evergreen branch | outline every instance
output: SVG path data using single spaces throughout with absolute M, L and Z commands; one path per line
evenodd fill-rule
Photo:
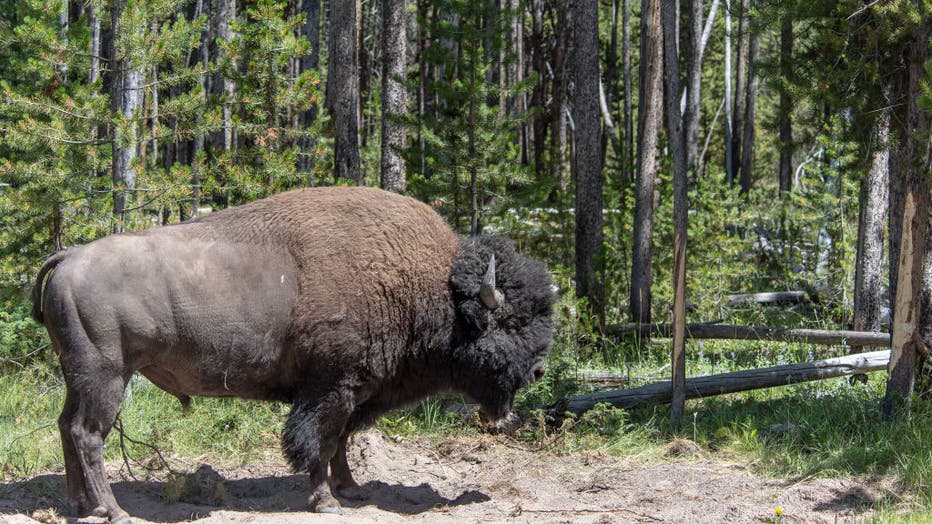
M 53 104 L 43 103 L 33 101 L 26 99 L 21 99 L 7 96 L 8 103 L 17 103 L 33 107 L 37 107 L 60 113 L 77 119 L 90 120 L 97 123 L 103 123 L 105 120 L 91 116 L 83 115 L 69 111 Z
M 57 142 L 72 145 L 103 145 L 109 143 L 109 140 L 74 140 L 38 133 L 26 133 L 27 135 L 46 140 L 49 142 Z M 20 132 L 20 131 L 5 127 L 0 127 L 0 131 L 6 134 L 11 134 Z

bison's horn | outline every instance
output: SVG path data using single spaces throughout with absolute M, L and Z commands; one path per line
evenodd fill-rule
M 504 297 L 501 291 L 496 288 L 495 263 L 495 258 L 492 254 L 488 268 L 482 280 L 479 295 L 482 302 L 487 309 L 494 310 L 502 305 Z

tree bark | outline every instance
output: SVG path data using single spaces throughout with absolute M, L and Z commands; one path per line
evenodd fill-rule
M 553 50 L 554 75 L 552 91 L 551 134 L 551 150 L 550 157 L 552 178 L 561 193 L 565 193 L 568 188 L 569 182 L 564 173 L 564 161 L 566 153 L 566 143 L 567 139 L 565 98 L 567 91 L 566 55 L 568 48 L 569 21 L 567 0 L 556 0 L 555 4 L 557 22 L 555 30 L 556 44 Z
M 793 103 L 787 86 L 792 74 L 793 32 L 793 22 L 792 15 L 786 13 L 782 18 L 780 40 L 780 57 L 779 61 L 780 71 L 779 109 L 780 119 L 780 130 L 779 189 L 781 194 L 792 190 L 792 177 L 793 173 L 792 164 L 793 149 L 792 126 Z
M 888 183 L 890 110 L 886 109 L 880 113 L 872 131 L 872 144 L 871 163 L 861 185 L 854 291 L 854 299 L 853 329 L 857 331 L 879 331 L 881 326 L 882 286 L 882 266 L 884 246 L 884 222 L 887 200 L 887 189 Z M 861 347 L 855 346 L 851 348 L 852 353 L 860 352 Z
M 683 123 L 685 146 L 685 155 L 686 169 L 695 175 L 698 171 L 697 163 L 699 154 L 698 138 L 701 92 L 701 75 L 703 15 L 702 0 L 685 0 L 687 8 L 686 13 L 685 55 L 686 69 L 686 106 L 683 115 Z
M 117 124 L 112 129 L 112 178 L 114 189 L 113 213 L 114 217 L 112 228 L 113 233 L 121 232 L 125 228 L 127 203 L 132 197 L 132 191 L 135 187 L 136 174 L 133 163 L 136 158 L 138 142 L 136 117 L 141 105 L 142 88 L 142 73 L 138 65 L 132 62 L 128 50 L 121 48 L 122 32 L 121 19 L 127 5 L 125 0 L 114 1 L 111 7 L 111 23 L 112 37 L 110 55 L 113 73 L 111 83 L 111 109 L 118 118 Z
M 532 56 L 533 69 L 537 76 L 537 80 L 532 93 L 531 106 L 537 108 L 544 108 L 546 99 L 547 75 L 546 58 L 544 50 L 543 20 L 544 0 L 530 0 L 531 19 L 532 19 L 530 49 Z M 545 174 L 544 154 L 546 150 L 546 134 L 547 120 L 543 111 L 537 111 L 531 119 L 534 155 L 534 171 L 540 177 Z
M 624 105 L 623 119 L 625 132 L 624 159 L 624 168 L 625 180 L 630 181 L 634 180 L 634 168 L 635 164 L 634 149 L 633 87 L 631 73 L 632 67 L 631 44 L 631 0 L 623 0 L 622 31 L 622 46 Z
M 91 30 L 90 65 L 88 75 L 88 83 L 92 84 L 98 80 L 100 76 L 101 35 L 101 24 L 97 8 L 90 4 L 87 9 L 88 24 Z
M 747 194 L 750 190 L 753 182 L 752 178 L 756 111 L 756 102 L 758 87 L 758 79 L 756 62 L 759 54 L 759 38 L 755 31 L 748 27 L 749 31 L 748 40 L 748 58 L 747 69 L 748 73 L 744 120 L 743 124 L 744 128 L 741 147 L 741 169 L 739 179 L 742 194 Z
M 301 28 L 301 36 L 310 43 L 310 52 L 300 58 L 299 69 L 300 73 L 319 70 L 321 14 L 321 0 L 302 0 L 302 8 L 305 15 L 305 21 Z M 316 143 L 311 137 L 303 136 L 299 139 L 299 146 L 300 152 L 297 163 L 298 172 L 306 173 L 306 182 L 308 186 L 314 185 L 312 151 Z M 300 113 L 298 119 L 300 128 L 304 131 L 308 129 L 317 118 L 317 107 L 313 105 Z
M 735 177 L 734 150 L 735 144 L 733 139 L 734 129 L 733 113 L 732 66 L 731 7 L 731 0 L 725 0 L 724 19 L 725 27 L 724 56 L 724 98 L 725 118 L 724 122 L 725 134 L 725 163 L 726 175 L 729 187 L 733 187 Z
M 327 108 L 332 118 L 334 137 L 334 172 L 336 180 L 343 179 L 350 180 L 359 185 L 363 182 L 360 167 L 358 128 L 359 74 L 358 70 L 357 5 L 355 0 L 330 2 L 331 15 L 328 77 L 326 91 Z
M 675 428 L 679 426 L 684 408 L 685 397 L 685 266 L 687 217 L 686 212 L 686 198 L 687 172 L 689 168 L 687 137 L 683 127 L 684 120 L 680 112 L 679 102 L 681 93 L 679 63 L 676 41 L 677 0 L 664 0 L 661 5 L 663 29 L 664 55 L 663 59 L 666 76 L 665 92 L 668 140 L 674 161 L 674 250 L 673 287 L 674 291 L 673 310 L 673 341 L 671 358 L 672 378 L 671 425 Z M 697 57 L 693 57 L 693 50 L 698 55 L 698 33 L 691 30 L 696 25 L 694 19 L 687 18 L 687 62 L 692 61 L 695 69 Z M 690 86 L 689 98 L 691 103 L 694 94 L 698 87 Z M 696 0 L 689 0 L 689 6 L 693 5 Z M 688 112 L 691 104 L 687 104 Z
M 734 171 L 728 182 L 732 186 L 739 180 L 742 158 L 742 145 L 741 140 L 743 135 L 745 112 L 747 74 L 749 22 L 748 18 L 749 0 L 738 0 L 739 24 L 737 38 L 737 53 L 735 68 L 735 84 L 732 117 L 732 156 L 731 160 Z
M 641 8 L 640 69 L 640 105 L 638 113 L 637 151 L 638 159 L 633 228 L 634 232 L 630 297 L 631 321 L 641 323 L 651 323 L 652 247 L 655 181 L 658 168 L 657 148 L 662 116 L 662 82 L 663 66 L 660 0 L 642 0 Z
M 235 140 L 232 118 L 233 110 L 233 104 L 236 95 L 233 74 L 237 67 L 235 58 L 231 57 L 231 70 L 222 75 L 223 101 L 222 111 L 223 129 L 223 150 L 229 152 L 234 148 Z M 227 43 L 231 42 L 235 35 L 231 28 L 230 22 L 236 20 L 236 0 L 218 0 L 216 6 L 217 37 Z
M 593 310 L 598 318 L 603 318 L 603 293 L 599 264 L 603 244 L 602 193 L 603 180 L 600 144 L 599 73 L 599 49 L 598 32 L 591 29 L 598 26 L 598 4 L 589 0 L 575 0 L 573 4 L 573 15 L 575 41 L 574 64 L 575 84 L 573 105 L 575 150 L 573 155 L 576 184 L 576 233 L 575 237 L 576 293 L 578 297 L 587 297 Z
M 611 17 L 609 41 L 606 51 L 606 60 L 605 81 L 606 85 L 605 94 L 605 103 L 607 112 L 610 116 L 613 103 L 618 100 L 619 79 L 618 62 L 618 37 L 619 13 L 619 0 L 611 0 Z M 613 141 L 614 137 L 607 127 L 603 130 L 601 142 L 601 154 L 602 164 L 605 165 L 605 155 L 609 141 Z
M 407 93 L 405 83 L 406 53 L 406 20 L 404 0 L 383 0 L 382 9 L 383 26 L 382 31 L 383 42 L 382 53 L 382 131 L 381 158 L 381 188 L 398 193 L 404 193 L 406 178 L 405 165 L 401 153 L 405 146 L 405 130 L 402 119 L 407 110 Z
M 888 349 L 856 355 L 850 355 L 812 362 L 805 362 L 762 368 L 749 369 L 716 375 L 693 377 L 685 383 L 686 399 L 705 398 L 717 395 L 773 387 L 882 370 L 890 358 Z M 628 410 L 648 405 L 671 402 L 671 384 L 666 382 L 662 382 L 619 391 L 606 391 L 569 397 L 554 408 L 551 413 L 561 414 L 567 411 L 580 415 L 601 403 L 608 403 L 620 409 Z
M 915 30 L 907 47 L 907 66 L 905 88 L 906 117 L 898 131 L 900 164 L 902 169 L 891 172 L 891 195 L 897 192 L 896 207 L 891 207 L 891 212 L 901 215 L 901 231 L 890 230 L 891 237 L 898 233 L 900 238 L 896 253 L 891 252 L 891 279 L 895 279 L 895 288 L 891 291 L 893 300 L 892 339 L 888 381 L 883 406 L 884 415 L 890 415 L 897 404 L 908 399 L 914 388 L 917 356 L 924 346 L 922 320 L 928 320 L 928 312 L 922 312 L 925 271 L 927 252 L 930 189 L 928 175 L 932 168 L 929 139 L 929 115 L 918 106 L 925 74 L 923 67 L 928 57 L 928 44 L 932 26 L 932 21 L 927 16 Z M 897 265 L 896 271 L 892 269 L 893 264 Z

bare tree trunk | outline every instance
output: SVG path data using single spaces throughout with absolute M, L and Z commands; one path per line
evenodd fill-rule
M 551 164 L 551 176 L 562 194 L 568 190 L 568 180 L 564 173 L 564 163 L 566 152 L 566 116 L 565 99 L 567 91 L 566 56 L 568 45 L 568 0 L 557 0 L 555 8 L 557 12 L 556 45 L 553 51 L 554 75 L 552 93 L 552 107 L 551 152 L 550 156 Z
M 724 98 L 725 118 L 724 122 L 725 132 L 725 145 L 726 149 L 725 160 L 725 166 L 727 179 L 729 187 L 733 187 L 735 176 L 734 154 L 733 149 L 735 145 L 733 139 L 733 118 L 732 63 L 731 10 L 731 0 L 725 0 L 725 10 L 724 8 L 725 22 L 724 63 Z
M 687 170 L 691 170 L 695 176 L 698 171 L 697 163 L 699 154 L 698 137 L 701 91 L 701 70 L 702 48 L 701 42 L 703 26 L 702 18 L 703 14 L 702 0 L 685 0 L 687 5 L 686 22 L 686 44 L 685 48 L 686 60 L 686 106 L 683 115 L 683 123 L 685 146 L 685 160 Z
M 71 4 L 70 0 L 60 0 L 59 19 L 58 30 L 59 28 L 59 36 L 62 46 L 67 46 L 68 40 L 68 34 L 70 23 L 70 12 Z M 66 82 L 66 78 L 69 69 L 69 65 L 67 60 L 59 58 L 56 67 L 59 78 L 62 83 Z
M 888 370 L 889 374 L 883 408 L 885 415 L 890 415 L 897 403 L 908 400 L 913 390 L 915 379 L 917 355 L 924 346 L 923 335 L 927 329 L 921 322 L 929 320 L 929 312 L 922 311 L 925 273 L 925 263 L 928 257 L 929 185 L 928 174 L 932 169 L 932 157 L 929 140 L 929 115 L 918 106 L 925 74 L 923 67 L 929 55 L 928 46 L 932 22 L 927 16 L 914 32 L 906 52 L 908 72 L 905 88 L 906 117 L 898 134 L 900 163 L 903 169 L 891 172 L 891 196 L 896 193 L 897 207 L 891 207 L 891 216 L 895 213 L 902 216 L 900 232 L 891 229 L 891 237 L 899 232 L 900 238 L 896 253 L 891 252 L 891 282 L 895 277 L 895 286 L 891 285 L 893 301 L 893 312 L 891 354 Z
M 417 102 L 418 126 L 419 173 L 423 176 L 429 178 L 426 149 L 426 140 L 422 130 L 427 108 L 426 91 L 429 70 L 427 64 L 425 53 L 429 45 L 426 27 L 425 23 L 419 23 L 417 33 L 418 85 Z M 429 8 L 427 0 L 417 0 L 417 7 L 418 17 L 424 20 L 428 19 Z
M 532 93 L 531 106 L 537 108 L 543 108 L 545 105 L 547 80 L 546 61 L 544 50 L 543 21 L 544 0 L 531 0 L 530 5 L 532 22 L 531 39 L 531 48 L 533 68 L 538 77 Z M 534 169 L 538 176 L 545 174 L 544 154 L 546 147 L 546 118 L 543 111 L 539 111 L 532 117 L 534 152 Z
M 91 31 L 90 64 L 88 75 L 88 83 L 94 83 L 99 79 L 100 75 L 101 36 L 101 24 L 97 12 L 97 8 L 90 4 L 87 9 L 88 24 Z
M 733 120 L 731 128 L 732 132 L 732 165 L 735 171 L 729 180 L 732 187 L 739 179 L 742 157 L 742 145 L 741 141 L 744 127 L 746 94 L 748 51 L 748 44 L 749 22 L 748 18 L 749 0 L 738 0 L 739 24 L 737 38 L 738 42 L 735 72 L 734 107 L 732 113 Z
M 120 48 L 122 32 L 121 19 L 127 4 L 125 0 L 114 1 L 111 8 L 111 18 L 112 38 L 110 56 L 113 72 L 111 86 L 111 109 L 118 118 L 118 123 L 113 127 L 112 138 L 112 179 L 114 188 L 113 221 L 112 231 L 117 234 L 125 228 L 127 203 L 132 197 L 132 191 L 135 187 L 136 174 L 133 163 L 137 155 L 138 138 L 136 117 L 142 101 L 142 74 L 137 65 L 131 61 L 128 51 Z
M 305 21 L 301 29 L 301 34 L 310 44 L 310 52 L 301 57 L 299 67 L 300 72 L 319 70 L 321 11 L 321 0 L 302 0 L 302 8 L 305 15 Z M 303 136 L 299 140 L 300 153 L 297 164 L 298 171 L 307 174 L 306 182 L 308 186 L 314 186 L 313 173 L 312 151 L 315 145 L 315 141 L 311 137 Z M 300 127 L 303 131 L 310 127 L 316 119 L 316 106 L 312 106 L 306 110 L 302 111 L 298 118 Z
M 659 167 L 657 155 L 658 139 L 662 117 L 663 70 L 662 39 L 660 16 L 660 0 L 642 0 L 641 8 L 640 53 L 640 101 L 637 138 L 638 144 L 638 173 L 635 196 L 633 252 L 630 296 L 631 322 L 651 323 L 652 242 L 654 211 L 654 196 L 656 175 Z
M 576 182 L 576 295 L 582 297 L 587 297 L 596 316 L 601 320 L 604 316 L 604 299 L 599 266 L 603 241 L 602 190 L 603 185 L 599 101 L 599 49 L 598 32 L 591 29 L 598 26 L 598 4 L 589 0 L 575 0 L 573 4 L 573 16 L 575 48 L 573 64 L 575 83 L 573 106 L 573 114 L 575 123 L 573 164 Z
M 779 60 L 781 80 L 779 94 L 780 132 L 779 188 L 780 193 L 792 191 L 792 177 L 793 173 L 792 164 L 793 149 L 792 124 L 793 103 L 786 85 L 792 73 L 793 31 L 793 20 L 791 15 L 787 14 L 783 16 L 781 25 L 780 48 L 780 60 Z
M 886 208 L 890 149 L 889 144 L 890 112 L 888 108 L 879 115 L 872 132 L 872 143 L 871 164 L 861 186 L 854 292 L 854 312 L 852 329 L 856 331 L 879 331 L 881 326 L 882 265 L 884 246 L 884 233 L 883 229 Z M 854 353 L 861 352 L 862 348 L 853 346 L 850 352 Z
M 668 141 L 674 161 L 674 275 L 673 342 L 671 358 L 672 368 L 672 382 L 671 421 L 672 427 L 678 427 L 681 419 L 685 401 L 685 270 L 686 226 L 686 177 L 689 168 L 687 138 L 683 126 L 684 120 L 680 112 L 680 76 L 676 37 L 676 24 L 678 17 L 676 0 L 663 0 L 661 6 L 664 50 L 663 59 L 666 79 L 665 93 Z M 698 32 L 691 31 L 696 21 L 690 18 L 687 22 L 687 55 L 698 54 Z M 694 87 L 690 85 L 689 99 L 692 99 Z M 687 63 L 695 58 L 689 57 Z M 695 0 L 689 0 L 690 6 Z
M 635 164 L 634 149 L 633 87 L 631 73 L 632 67 L 631 44 L 631 0 L 623 0 L 622 31 L 622 48 L 624 103 L 623 119 L 625 132 L 624 159 L 624 167 L 625 179 L 629 181 L 634 180 L 634 168 Z
M 406 180 L 405 165 L 401 153 L 405 146 L 405 129 L 401 120 L 407 109 L 407 93 L 405 83 L 406 51 L 406 31 L 405 0 L 383 0 L 382 11 L 383 26 L 382 31 L 383 42 L 382 51 L 382 131 L 381 158 L 381 188 L 399 193 L 404 193 Z
M 222 111 L 223 127 L 223 149 L 230 152 L 233 148 L 235 143 L 234 131 L 232 122 L 233 104 L 235 97 L 235 85 L 232 75 L 236 68 L 236 59 L 231 57 L 232 63 L 231 67 L 232 71 L 222 75 L 223 95 L 224 99 Z M 236 20 L 236 0 L 218 0 L 216 7 L 217 11 L 217 37 L 227 43 L 231 42 L 235 36 L 229 22 Z
M 358 133 L 358 111 L 359 89 L 357 21 L 357 4 L 355 0 L 330 2 L 331 17 L 328 77 L 326 93 L 327 106 L 332 118 L 334 134 L 334 167 L 336 179 L 346 179 L 361 185 L 363 177 L 360 168 Z
M 203 128 L 203 116 L 199 111 L 196 117 L 196 129 L 192 145 L 191 164 L 192 168 L 191 177 L 191 197 L 189 203 L 191 217 L 196 217 L 199 212 L 201 197 L 201 184 L 204 162 L 206 137 Z M 203 70 L 198 80 L 202 96 L 201 103 L 206 105 L 208 92 L 208 70 L 210 58 L 210 30 L 208 24 L 202 32 L 196 60 Z M 192 19 L 196 19 L 203 14 L 206 0 L 197 0 L 194 10 Z M 186 66 L 190 66 L 190 56 L 186 61 Z M 180 219 L 185 219 L 183 210 Z M 174 126 L 177 130 L 177 121 Z
M 662 0 L 661 5 L 663 48 L 663 60 L 665 75 L 666 126 L 669 145 L 673 159 L 675 176 L 679 174 L 685 174 L 688 169 L 687 156 L 684 141 L 683 119 L 679 107 L 679 95 L 681 90 L 679 60 L 677 48 L 677 23 L 678 17 L 677 0 Z
M 756 100 L 758 88 L 758 79 L 756 62 L 759 54 L 759 38 L 755 31 L 748 27 L 749 31 L 748 38 L 748 61 L 747 68 L 748 74 L 744 121 L 744 127 L 741 148 L 741 169 L 739 179 L 742 194 L 748 194 L 752 185 L 755 122 L 756 118 Z
M 606 112 L 611 115 L 612 105 L 619 99 L 618 95 L 619 85 L 618 56 L 618 36 L 619 14 L 620 9 L 619 0 L 611 0 L 611 18 L 609 43 L 606 52 L 606 66 L 605 77 L 606 89 L 604 94 L 605 98 Z M 607 127 L 602 132 L 601 145 L 601 156 L 602 164 L 605 165 L 605 155 L 607 148 L 608 142 L 614 138 Z M 613 148 L 618 146 L 616 143 Z

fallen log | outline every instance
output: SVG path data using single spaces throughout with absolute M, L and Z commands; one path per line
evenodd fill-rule
M 886 368 L 890 355 L 890 350 L 849 355 L 817 361 L 745 370 L 715 375 L 686 378 L 686 399 L 693 399 L 743 391 L 773 387 L 882 370 Z M 558 403 L 551 411 L 558 416 L 568 411 L 577 414 L 590 410 L 598 403 L 607 403 L 622 409 L 631 409 L 648 405 L 670 402 L 672 394 L 671 382 L 667 381 L 625 390 L 607 391 L 570 397 Z
M 757 293 L 729 295 L 727 298 L 727 306 L 732 307 L 754 303 L 759 304 L 795 304 L 804 302 L 806 299 L 806 291 L 787 291 L 785 292 L 763 292 Z
M 866 347 L 888 347 L 890 343 L 889 333 L 842 330 L 837 331 L 805 329 L 758 327 L 753 326 L 719 325 L 700 323 L 686 325 L 687 338 L 696 339 L 727 339 L 795 342 L 825 345 L 842 345 Z M 606 334 L 615 336 L 636 334 L 640 336 L 663 337 L 672 337 L 672 324 L 625 324 L 623 325 L 610 325 L 605 327 Z

